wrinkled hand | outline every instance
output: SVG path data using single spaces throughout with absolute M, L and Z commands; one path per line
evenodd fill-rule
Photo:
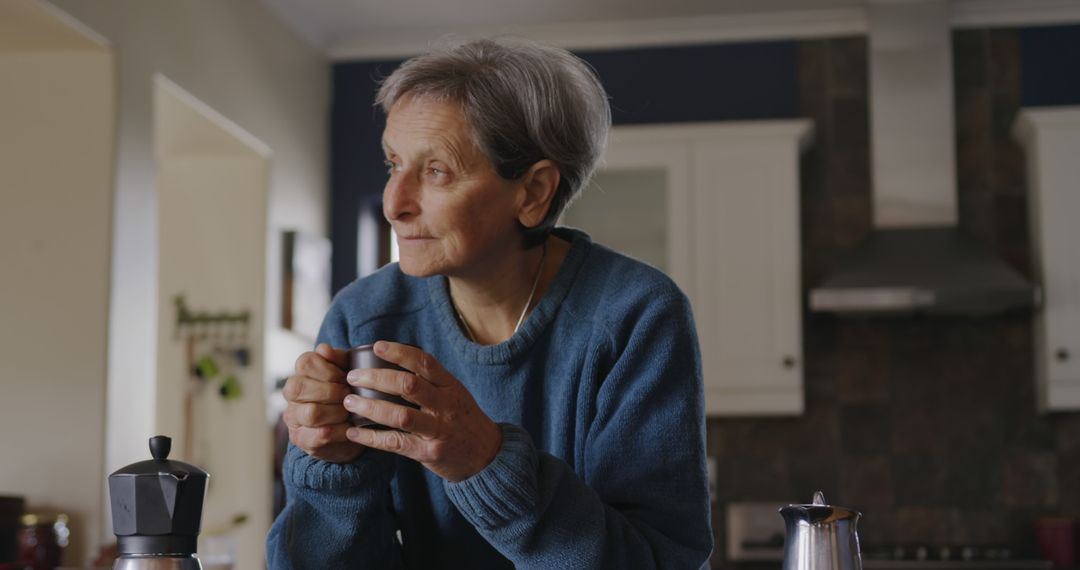
M 346 351 L 323 343 L 316 347 L 315 351 L 302 354 L 295 363 L 295 374 L 289 377 L 283 389 L 283 394 L 287 402 L 283 417 L 292 443 L 313 457 L 335 463 L 346 463 L 355 460 L 363 451 L 363 446 L 348 440 L 345 433 L 351 426 L 348 412 L 340 403 L 351 391 L 345 380 Z
M 359 369 L 350 371 L 347 377 L 349 384 L 360 386 L 399 396 L 420 406 L 416 409 L 390 402 L 349 395 L 343 399 L 347 410 L 402 431 L 369 429 L 356 427 L 348 430 L 347 438 L 357 444 L 391 452 L 414 459 L 444 479 L 454 482 L 464 480 L 481 471 L 495 458 L 502 444 L 502 431 L 480 408 L 466 388 L 432 356 L 413 346 L 382 341 L 373 346 L 376 356 L 403 367 L 408 371 L 384 369 Z

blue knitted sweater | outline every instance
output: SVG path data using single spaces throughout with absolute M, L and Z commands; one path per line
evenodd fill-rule
M 416 344 L 434 356 L 467 387 L 481 408 L 503 428 L 503 445 L 493 462 L 473 477 L 452 484 L 409 459 L 369 448 L 351 465 L 318 461 L 291 445 L 283 467 L 288 503 L 269 531 L 268 560 L 271 569 L 405 568 L 414 569 L 465 568 L 573 569 L 700 568 L 713 548 L 705 462 L 703 395 L 699 351 L 689 302 L 669 278 L 655 269 L 595 244 L 582 232 L 559 227 L 556 234 L 571 242 L 571 249 L 550 288 L 519 330 L 508 341 L 488 347 L 470 342 L 455 318 L 444 276 L 421 279 L 406 276 L 394 264 L 348 286 L 336 296 L 318 338 L 339 348 L 386 340 Z

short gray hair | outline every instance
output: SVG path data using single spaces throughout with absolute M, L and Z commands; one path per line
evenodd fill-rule
M 381 83 L 375 102 L 388 114 L 395 103 L 406 96 L 425 96 L 458 104 L 472 130 L 473 140 L 504 179 L 514 180 L 525 174 L 532 165 L 545 158 L 553 161 L 560 171 L 560 182 L 546 217 L 534 228 L 522 228 L 527 248 L 543 243 L 564 210 L 589 181 L 605 149 L 611 124 L 611 113 L 607 96 L 594 70 L 586 63 L 566 50 L 518 38 L 501 37 L 469 41 L 430 52 L 406 61 Z

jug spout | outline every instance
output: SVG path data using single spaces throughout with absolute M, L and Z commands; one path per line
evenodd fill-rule
M 861 513 L 841 507 L 828 505 L 822 493 L 818 490 L 811 504 L 791 504 L 779 510 L 785 521 L 786 533 L 783 570 L 863 570 L 856 527 Z

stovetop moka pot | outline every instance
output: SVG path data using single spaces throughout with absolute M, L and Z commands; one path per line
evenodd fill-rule
M 114 533 L 117 537 L 118 558 L 113 566 L 114 570 L 201 570 L 202 566 L 196 554 L 204 498 L 209 475 L 198 467 L 182 462 L 167 459 L 172 444 L 170 437 L 156 436 L 148 440 L 153 459 L 133 463 L 112 473 L 108 478 Z
M 861 513 L 844 508 L 826 504 L 823 494 L 819 491 L 814 494 L 813 504 L 789 505 L 778 510 L 785 520 L 786 534 L 784 550 L 783 570 L 863 570 L 856 526 Z

